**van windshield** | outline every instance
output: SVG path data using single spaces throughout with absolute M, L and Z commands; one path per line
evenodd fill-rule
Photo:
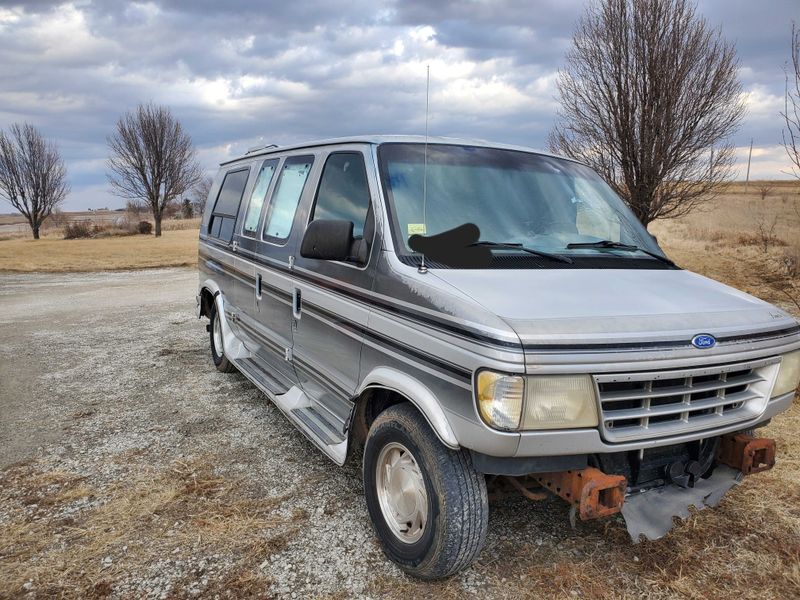
M 396 251 L 402 257 L 416 257 L 408 242 L 412 235 L 432 236 L 472 222 L 480 229 L 479 241 L 501 243 L 509 246 L 492 248 L 492 254 L 521 254 L 513 245 L 567 257 L 579 267 L 582 258 L 603 258 L 622 269 L 621 261 L 659 263 L 645 252 L 614 248 L 612 242 L 637 247 L 660 256 L 664 255 L 653 239 L 624 203 L 600 177 L 587 167 L 571 161 L 522 151 L 460 145 L 429 144 L 427 148 L 427 170 L 424 143 L 386 143 L 379 146 L 378 152 L 382 183 L 389 205 Z M 564 267 L 564 261 L 537 261 L 539 266 Z M 592 242 L 607 242 L 592 247 Z M 423 204 L 423 185 L 426 199 Z

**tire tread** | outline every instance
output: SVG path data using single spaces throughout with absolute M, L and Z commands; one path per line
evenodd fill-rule
M 410 403 L 391 406 L 381 413 L 373 424 L 373 430 L 391 422 L 397 423 L 410 434 L 424 455 L 420 460 L 438 468 L 443 487 L 439 500 L 441 510 L 446 513 L 451 526 L 454 519 L 453 511 L 462 507 L 457 526 L 446 532 L 438 547 L 415 568 L 400 565 L 406 572 L 423 579 L 436 579 L 450 576 L 468 567 L 475 559 L 483 547 L 488 527 L 488 503 L 485 480 L 473 467 L 470 455 L 463 449 L 455 451 L 441 444 L 420 412 Z

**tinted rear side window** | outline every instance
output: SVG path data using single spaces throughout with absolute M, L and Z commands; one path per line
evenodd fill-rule
M 332 153 L 326 162 L 320 182 L 315 206 L 312 215 L 312 219 L 327 219 L 351 221 L 354 225 L 353 235 L 357 238 L 362 236 L 370 204 L 370 196 L 363 156 L 357 152 Z
M 225 176 L 210 219 L 208 233 L 212 236 L 228 242 L 232 239 L 235 222 L 249 173 L 249 168 L 228 172 Z
M 302 192 L 313 162 L 314 156 L 295 156 L 286 158 L 268 208 L 265 220 L 264 237 L 273 241 L 282 242 L 288 239 Z
M 278 159 L 272 159 L 264 162 L 260 170 L 251 194 L 243 226 L 243 233 L 246 235 L 257 235 L 260 217 L 268 189 L 273 177 L 278 164 Z

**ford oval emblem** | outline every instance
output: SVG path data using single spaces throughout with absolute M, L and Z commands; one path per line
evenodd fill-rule
M 716 344 L 716 338 L 709 334 L 698 334 L 692 338 L 691 342 L 693 346 L 699 349 L 708 349 L 714 347 Z

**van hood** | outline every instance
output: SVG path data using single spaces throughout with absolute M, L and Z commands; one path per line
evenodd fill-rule
M 526 270 L 437 270 L 432 273 L 502 319 L 516 331 L 524 345 L 584 343 L 595 344 L 664 341 L 687 341 L 700 332 L 721 337 L 776 330 L 797 326 L 797 321 L 783 310 L 723 284 L 688 271 L 678 270 L 584 270 L 570 269 Z

